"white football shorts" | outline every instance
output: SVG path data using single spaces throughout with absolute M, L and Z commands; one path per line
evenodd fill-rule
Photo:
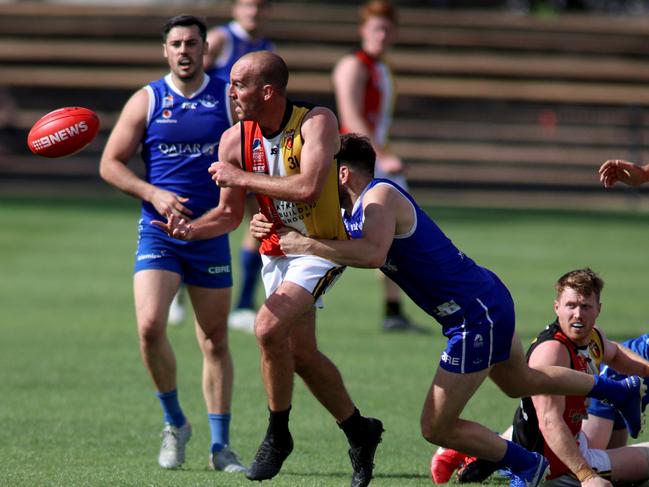
M 322 295 L 333 286 L 346 267 L 344 267 L 323 258 L 311 255 L 271 256 L 262 255 L 262 279 L 264 284 L 266 296 L 270 296 L 279 287 L 282 282 L 287 281 L 294 283 L 302 287 L 314 296 L 314 307 L 323 308 Z

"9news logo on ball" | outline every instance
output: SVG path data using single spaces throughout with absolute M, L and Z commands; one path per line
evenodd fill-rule
M 28 148 L 35 154 L 49 158 L 58 158 L 72 155 L 80 151 L 93 141 L 97 134 L 100 126 L 99 119 L 96 113 L 89 109 L 81 107 L 65 107 L 50 112 L 37 121 L 31 129 L 27 138 Z

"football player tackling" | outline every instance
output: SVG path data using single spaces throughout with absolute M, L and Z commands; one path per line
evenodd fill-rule
M 509 291 L 493 272 L 478 265 L 453 244 L 407 192 L 388 180 L 373 178 L 375 154 L 368 139 L 352 134 L 342 136 L 341 150 L 338 155 L 339 187 L 345 225 L 353 240 L 324 240 L 305 237 L 294 231 L 279 230 L 281 247 L 285 254 L 312 254 L 346 265 L 369 268 L 378 267 L 400 286 L 420 307 L 439 322 L 448 341 L 424 403 L 421 418 L 421 433 L 427 441 L 496 462 L 512 472 L 512 486 L 534 487 L 543 479 L 548 463 L 545 458 L 504 439 L 479 423 L 459 418 L 463 409 L 483 381 L 489 376 L 509 397 L 522 397 L 534 394 L 576 394 L 607 398 L 619 408 L 634 435 L 638 433 L 641 423 L 641 381 L 636 377 L 617 382 L 560 367 L 530 368 L 526 363 L 521 343 L 514 331 L 514 306 Z M 258 214 L 251 224 L 252 235 L 259 239 L 275 229 L 263 216 Z

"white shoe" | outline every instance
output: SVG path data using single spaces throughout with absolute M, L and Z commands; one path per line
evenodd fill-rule
M 228 325 L 230 329 L 242 331 L 249 333 L 254 333 L 254 325 L 256 316 L 256 312 L 250 309 L 237 309 L 232 311 L 229 315 L 228 320 Z
M 182 324 L 185 318 L 186 313 L 185 311 L 185 307 L 180 301 L 180 290 L 174 297 L 171 304 L 169 309 L 168 320 L 168 324 L 171 325 L 177 326 Z
M 179 467 L 185 462 L 185 448 L 188 441 L 190 440 L 192 432 L 191 424 L 187 420 L 182 427 L 175 427 L 170 424 L 166 424 L 161 434 L 162 438 L 162 443 L 158 460 L 160 467 L 167 469 L 174 469 Z
M 217 452 L 210 455 L 210 468 L 230 473 L 246 472 L 246 468 L 242 465 L 237 456 L 230 448 L 227 444 L 224 448 Z

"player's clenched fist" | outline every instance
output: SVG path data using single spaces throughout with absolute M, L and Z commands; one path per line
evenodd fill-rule
M 208 170 L 212 176 L 212 180 L 220 187 L 233 187 L 242 186 L 242 179 L 243 171 L 240 169 L 229 163 L 225 163 L 217 161 L 211 164 Z

